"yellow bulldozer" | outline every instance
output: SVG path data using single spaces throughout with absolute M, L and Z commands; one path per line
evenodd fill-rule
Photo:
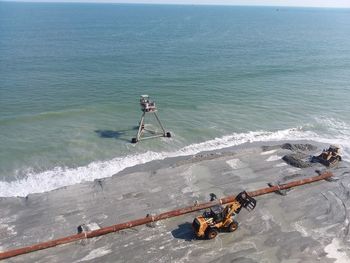
M 329 145 L 331 146 L 327 149 L 324 149 L 321 154 L 317 156 L 313 156 L 311 160 L 313 162 L 318 162 L 328 167 L 333 167 L 337 165 L 342 159 L 340 153 L 340 146 L 336 145 Z
M 242 207 L 246 208 L 248 211 L 252 211 L 256 205 L 256 200 L 248 195 L 245 190 L 237 195 L 233 202 L 228 204 L 224 207 L 220 205 L 217 205 L 210 208 L 209 211 L 206 211 L 201 215 L 195 218 L 192 224 L 192 226 L 197 237 L 201 238 L 214 239 L 217 235 L 219 231 L 225 230 L 229 232 L 235 231 L 238 227 L 238 222 L 234 220 L 234 217 L 241 211 Z M 218 198 L 212 192 L 210 201 L 214 201 Z

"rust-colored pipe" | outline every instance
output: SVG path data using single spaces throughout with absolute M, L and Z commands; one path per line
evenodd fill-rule
M 282 184 L 262 189 L 256 190 L 257 191 L 248 192 L 248 195 L 252 197 L 259 196 L 270 193 L 291 188 L 302 185 L 307 184 L 326 179 L 328 179 L 334 175 L 330 172 L 328 171 L 316 176 L 307 178 L 300 180 L 294 181 L 284 184 Z
M 49 241 L 40 243 L 34 245 L 2 252 L 0 252 L 0 260 L 16 256 L 23 254 L 40 250 L 60 245 L 69 243 L 87 238 L 91 238 L 133 227 L 165 219 L 182 215 L 214 206 L 218 204 L 226 204 L 234 201 L 236 196 L 229 196 L 218 200 L 199 204 L 194 206 L 190 206 L 183 208 L 166 212 L 156 215 L 134 220 L 127 222 L 114 225 L 91 231 L 86 233 L 82 233 L 69 236 Z M 269 187 L 246 193 L 253 197 L 262 195 L 306 184 L 330 178 L 333 174 L 330 172 L 326 172 L 320 175 L 276 186 Z

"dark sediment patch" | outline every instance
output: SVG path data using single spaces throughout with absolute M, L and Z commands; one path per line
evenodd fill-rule
M 308 156 L 304 155 L 306 154 L 298 153 L 292 153 L 294 154 L 289 154 L 282 157 L 283 160 L 288 164 L 298 168 L 304 168 L 311 167 L 312 165 L 312 163 L 308 160 Z
M 293 151 L 313 151 L 317 149 L 317 147 L 311 144 L 296 144 L 286 143 L 281 146 L 282 149 L 285 149 Z
M 272 150 L 281 149 L 289 150 L 294 152 L 303 151 L 313 151 L 317 149 L 317 147 L 311 144 L 307 143 L 303 144 L 299 143 L 291 144 L 293 143 L 285 143 L 281 145 L 263 146 L 262 145 L 262 150 L 264 151 L 268 151 Z
M 299 143 L 283 143 L 285 144 L 274 146 L 262 146 L 262 150 L 265 151 L 280 149 L 293 151 L 292 152 L 294 153 L 290 154 L 284 155 L 282 159 L 288 164 L 295 167 L 300 168 L 307 168 L 313 166 L 313 164 L 310 160 L 310 155 L 309 155 L 304 152 L 316 151 L 317 147 L 311 144 L 307 143 L 303 144 Z

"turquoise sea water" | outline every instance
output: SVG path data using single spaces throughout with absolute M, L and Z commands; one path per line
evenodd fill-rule
M 318 9 L 255 7 L 178 6 L 146 5 L 10 3 L 0 2 L 0 196 L 25 195 L 29 193 L 48 191 L 63 186 L 112 175 L 126 167 L 156 159 L 221 148 L 249 141 L 263 141 L 287 139 L 310 139 L 341 144 L 346 158 L 350 156 L 350 9 Z M 141 115 L 138 100 L 140 94 L 149 94 L 157 102 L 160 117 L 173 135 L 172 139 L 149 140 L 135 145 L 129 143 Z

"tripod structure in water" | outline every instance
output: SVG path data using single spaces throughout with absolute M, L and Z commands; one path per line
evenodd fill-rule
M 139 125 L 138 130 L 136 137 L 132 138 L 131 142 L 136 143 L 141 140 L 159 137 L 166 137 L 170 138 L 171 137 L 171 133 L 166 131 L 159 118 L 157 114 L 157 108 L 154 101 L 150 100 L 149 96 L 147 95 L 141 95 L 140 101 L 141 111 L 143 112 L 141 118 Z M 160 127 L 161 128 L 161 132 L 156 132 L 158 131 L 151 130 L 145 127 L 145 118 L 146 114 L 151 115 L 151 114 L 155 117 L 156 121 Z M 151 135 L 145 136 L 144 136 L 145 132 L 147 132 Z

